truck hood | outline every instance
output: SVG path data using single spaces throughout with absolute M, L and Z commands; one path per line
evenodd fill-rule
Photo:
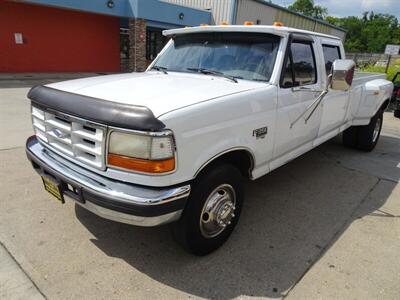
M 119 103 L 146 106 L 158 117 L 166 113 L 180 108 L 220 97 L 245 91 L 260 87 L 265 87 L 265 83 L 240 80 L 237 84 L 228 79 L 200 74 L 170 72 L 167 74 L 150 71 L 152 72 L 122 74 L 102 76 L 66 81 L 47 85 L 49 87 L 64 91 L 106 100 Z

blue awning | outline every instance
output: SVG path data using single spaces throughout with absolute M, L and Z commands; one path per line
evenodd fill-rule
M 59 8 L 76 10 L 86 12 L 102 14 L 126 18 L 138 18 L 160 23 L 164 23 L 181 26 L 193 26 L 205 23 L 209 24 L 211 20 L 211 13 L 208 11 L 197 9 L 187 7 L 155 0 L 92 0 L 88 1 L 76 0 L 24 0 L 21 2 L 55 7 Z

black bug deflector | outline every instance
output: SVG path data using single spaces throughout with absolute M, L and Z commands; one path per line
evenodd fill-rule
M 95 122 L 104 124 L 110 126 L 136 130 L 153 131 L 159 131 L 165 128 L 164 124 L 154 116 L 153 112 L 149 108 L 142 106 L 137 106 L 113 102 L 105 100 L 77 94 L 63 91 L 44 86 L 35 86 L 28 92 L 28 97 L 34 105 L 46 110 L 47 109 L 58 111 Z

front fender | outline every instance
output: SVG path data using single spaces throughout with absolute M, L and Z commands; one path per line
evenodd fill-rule
M 166 115 L 161 119 L 166 125 L 166 127 L 174 132 L 177 147 L 178 167 L 176 174 L 182 180 L 189 180 L 194 178 L 202 168 L 218 156 L 233 150 L 245 150 L 251 153 L 255 167 L 266 163 L 272 157 L 277 100 L 277 90 L 275 86 L 266 85 L 265 87 L 209 101 L 181 109 Z M 267 134 L 262 137 L 257 137 L 253 132 L 261 128 L 267 128 Z

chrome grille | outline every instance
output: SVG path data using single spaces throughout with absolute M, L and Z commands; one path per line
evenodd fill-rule
M 60 113 L 54 113 L 42 110 L 32 106 L 32 122 L 36 135 L 39 139 L 50 147 L 91 166 L 104 170 L 105 162 L 104 148 L 106 133 L 106 127 Z

